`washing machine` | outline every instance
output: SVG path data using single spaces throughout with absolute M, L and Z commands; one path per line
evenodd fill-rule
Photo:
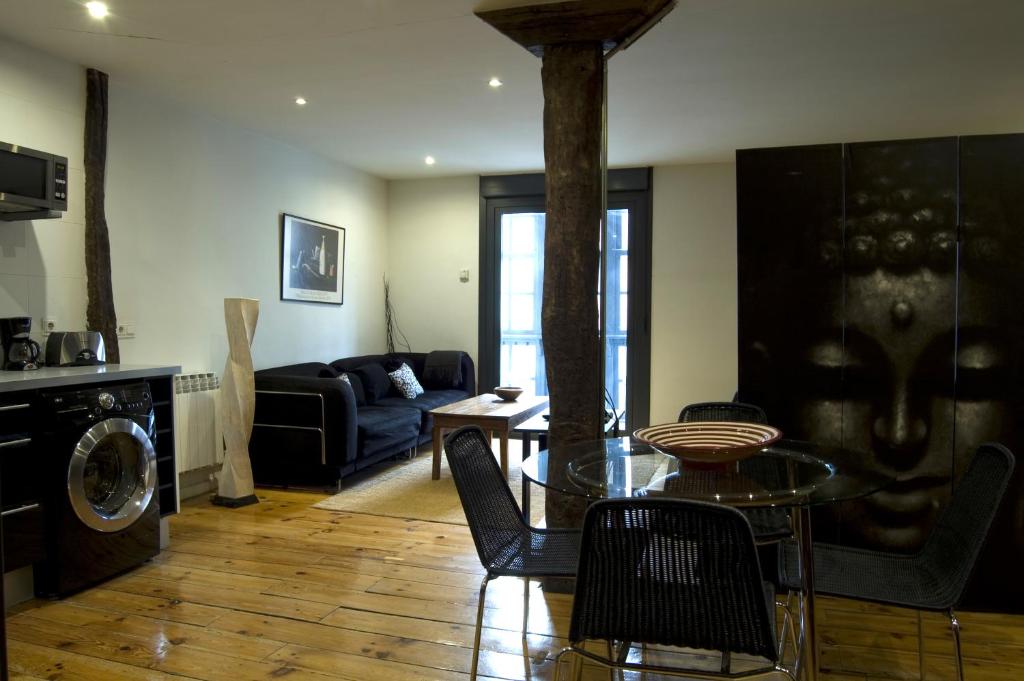
M 34 441 L 41 468 L 47 548 L 45 561 L 36 564 L 35 581 L 38 595 L 62 597 L 96 584 L 145 562 L 159 553 L 160 528 L 153 405 L 148 384 L 138 383 L 97 388 L 40 393 Z

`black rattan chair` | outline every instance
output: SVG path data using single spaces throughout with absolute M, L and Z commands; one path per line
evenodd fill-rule
M 706 402 L 687 405 L 679 413 L 678 422 L 711 421 L 743 422 L 763 424 L 767 424 L 766 414 L 759 406 L 737 402 Z M 789 513 L 783 508 L 754 508 L 742 510 L 751 524 L 758 543 L 771 543 L 792 536 L 792 528 Z
M 678 422 L 711 421 L 744 422 L 763 424 L 767 424 L 767 418 L 763 409 L 756 405 L 738 402 L 706 402 L 691 404 L 683 407 L 679 414 Z
M 952 496 L 922 548 L 915 554 L 896 554 L 818 543 L 813 546 L 815 592 L 918 609 L 919 663 L 923 661 L 920 610 L 945 612 L 949 617 L 954 638 L 958 679 L 964 681 L 959 632 L 960 627 L 955 611 L 967 586 L 973 568 L 1010 480 L 1014 466 L 1014 456 L 1005 446 L 989 443 L 979 447 L 967 470 L 956 485 Z M 795 590 L 799 588 L 800 579 L 796 546 L 787 545 L 781 553 L 780 574 L 783 585 Z
M 729 507 L 693 501 L 659 498 L 602 500 L 590 506 L 585 517 L 570 628 L 570 646 L 561 651 L 555 663 L 560 673 L 562 657 L 573 653 L 577 672 L 583 659 L 590 659 L 612 670 L 652 672 L 692 678 L 752 677 L 783 672 L 793 678 L 792 672 L 780 665 L 774 626 L 774 589 L 770 583 L 763 581 L 752 531 L 744 515 Z M 613 642 L 651 644 L 722 651 L 721 673 L 628 662 L 625 649 L 613 654 Z M 728 673 L 730 653 L 751 654 L 766 659 L 765 667 L 734 674 Z M 583 648 L 587 640 L 607 641 L 609 653 L 605 658 Z
M 525 647 L 529 604 L 529 579 L 545 577 L 572 577 L 576 574 L 580 533 L 576 530 L 538 529 L 527 525 L 502 473 L 483 431 L 474 425 L 454 430 L 444 441 L 444 449 L 480 560 L 487 573 L 481 581 L 470 679 L 476 679 L 486 592 L 489 581 L 500 576 L 525 578 L 524 593 L 523 639 Z

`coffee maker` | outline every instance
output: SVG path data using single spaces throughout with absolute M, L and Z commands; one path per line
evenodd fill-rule
M 32 317 L 13 317 L 9 318 L 0 318 L 0 341 L 3 347 L 3 370 L 33 370 L 39 368 L 37 363 L 41 350 L 39 344 L 29 338 Z

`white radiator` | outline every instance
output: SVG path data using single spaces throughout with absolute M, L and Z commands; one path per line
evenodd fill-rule
M 212 373 L 178 375 L 174 377 L 174 403 L 175 423 L 174 432 L 177 473 L 181 473 L 221 465 L 223 458 L 223 443 L 219 412 L 220 386 L 219 379 Z

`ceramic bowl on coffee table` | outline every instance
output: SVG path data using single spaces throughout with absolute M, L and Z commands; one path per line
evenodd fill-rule
M 494 392 L 502 401 L 514 401 L 522 394 L 523 390 L 521 387 L 507 386 L 494 387 Z
M 707 464 L 729 463 L 747 458 L 781 439 L 783 433 L 776 428 L 760 424 L 740 422 L 690 422 L 662 424 L 639 429 L 632 434 L 634 438 L 659 450 L 683 460 Z

